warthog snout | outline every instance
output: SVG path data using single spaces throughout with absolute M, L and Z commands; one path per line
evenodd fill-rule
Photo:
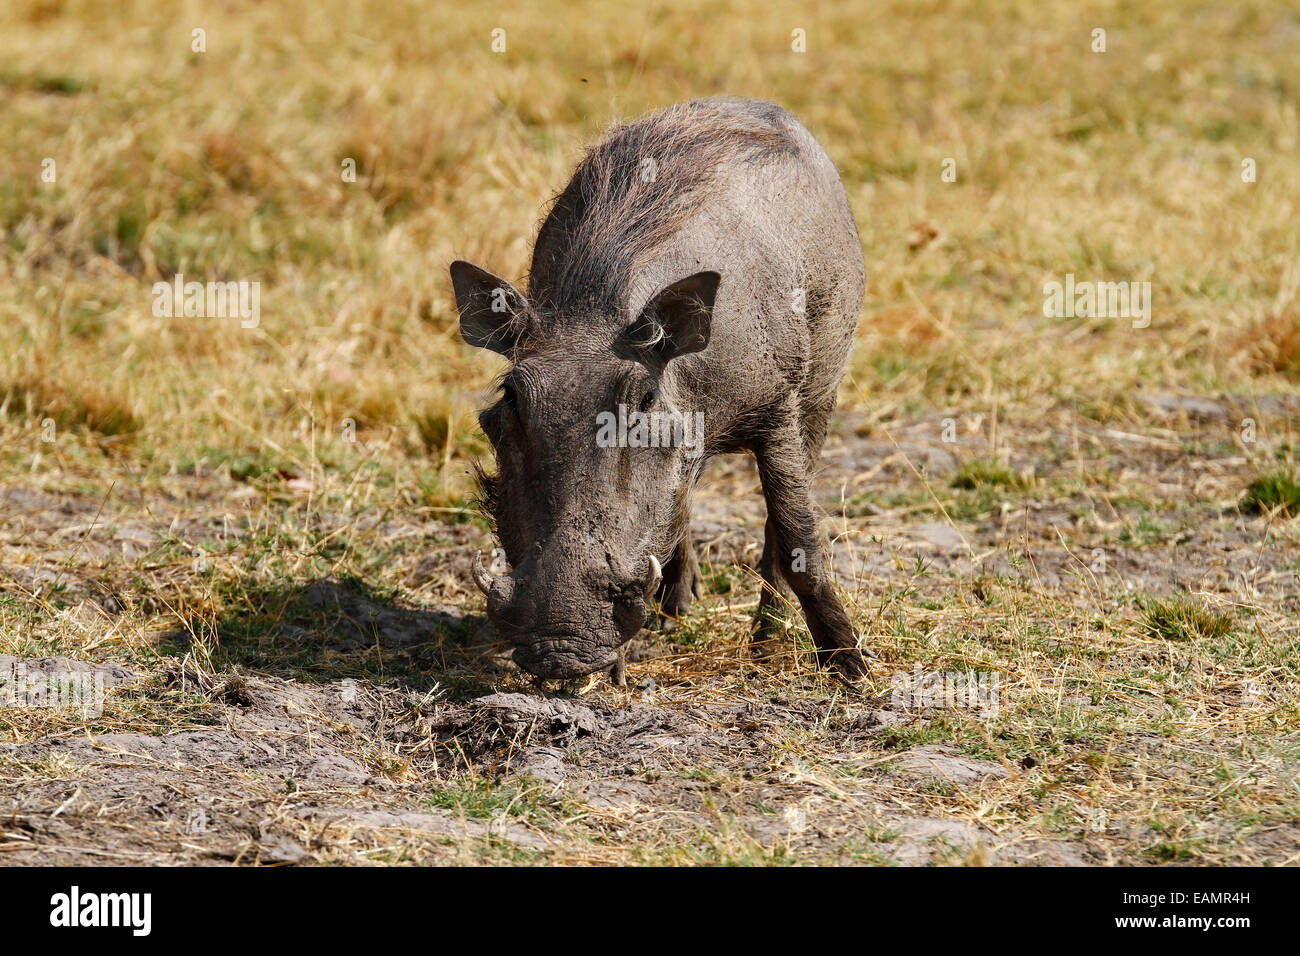
M 611 668 L 619 658 L 619 650 L 644 624 L 648 602 L 655 594 L 663 577 L 660 563 L 654 555 L 649 555 L 643 575 L 618 581 L 608 580 L 609 574 L 593 576 L 601 583 L 597 592 L 590 588 L 561 591 L 530 587 L 519 571 L 493 576 L 485 566 L 480 552 L 475 554 L 471 568 L 472 578 L 487 597 L 487 614 L 513 648 L 514 662 L 533 675 L 548 679 L 569 679 Z M 581 608 L 586 621 L 575 621 L 574 609 Z

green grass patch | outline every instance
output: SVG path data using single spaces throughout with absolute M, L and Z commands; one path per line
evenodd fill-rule
M 1151 633 L 1166 640 L 1183 642 L 1204 639 L 1219 639 L 1231 633 L 1235 625 L 1233 617 L 1229 614 L 1222 614 L 1196 604 L 1184 598 L 1174 598 L 1162 600 L 1154 599 L 1143 602 L 1141 606 L 1141 624 Z
M 1024 480 L 1007 465 L 992 459 L 977 458 L 966 461 L 959 468 L 951 480 L 951 485 L 955 488 L 965 490 L 977 490 L 1000 487 L 1013 489 L 1024 487 Z
M 1295 473 L 1288 469 L 1279 469 L 1255 478 L 1247 488 L 1241 501 L 1241 508 L 1248 513 L 1264 513 L 1279 510 L 1289 518 L 1300 514 L 1300 482 Z

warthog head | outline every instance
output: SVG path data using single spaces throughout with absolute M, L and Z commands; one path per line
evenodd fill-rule
M 621 322 L 608 315 L 561 313 L 531 305 L 508 282 L 463 261 L 450 266 L 465 341 L 507 355 L 513 366 L 502 379 L 499 399 L 479 416 L 496 456 L 497 474 L 482 475 L 484 503 L 491 514 L 504 552 L 488 567 L 479 555 L 474 559 L 473 578 L 486 595 L 489 617 L 514 648 L 515 663 L 539 677 L 564 680 L 614 666 L 620 648 L 642 628 L 684 509 L 690 477 L 699 464 L 703 438 L 695 410 L 681 408 L 671 364 L 676 357 L 706 348 L 719 273 L 702 271 L 660 290 L 633 321 Z

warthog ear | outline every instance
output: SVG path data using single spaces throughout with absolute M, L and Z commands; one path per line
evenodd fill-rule
M 450 271 L 457 304 L 460 314 L 460 327 L 463 338 L 468 344 L 506 354 L 516 343 L 519 332 L 518 324 L 514 320 L 528 307 L 525 298 L 507 281 L 470 263 L 458 260 L 451 264 Z
M 629 330 L 635 347 L 654 356 L 659 362 L 664 363 L 678 356 L 703 350 L 710 341 L 712 313 L 721 276 L 715 271 L 702 271 L 675 282 L 653 296 Z

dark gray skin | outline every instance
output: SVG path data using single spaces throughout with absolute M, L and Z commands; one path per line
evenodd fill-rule
M 864 262 L 855 222 L 834 164 L 790 113 L 760 100 L 704 99 L 671 108 L 616 130 L 584 159 L 546 217 L 535 243 L 526 298 L 503 279 L 463 261 L 450 266 L 465 341 L 500 352 L 512 362 L 499 399 L 479 417 L 496 455 L 498 474 L 484 477 L 484 497 L 510 567 L 473 567 L 491 619 L 514 648 L 514 661 L 539 678 L 569 679 L 607 668 L 621 682 L 623 646 L 642 628 L 652 597 L 669 620 L 683 615 L 702 590 L 689 528 L 691 493 L 706 460 L 714 455 L 748 450 L 756 459 L 768 510 L 755 638 L 759 646 L 778 637 L 778 608 L 793 595 L 799 598 L 821 663 L 852 679 L 865 673 L 857 638 L 831 579 L 809 488 L 855 331 L 864 292 Z M 693 458 L 685 447 L 598 447 L 597 415 L 623 404 L 631 410 L 704 414 L 704 454 Z

